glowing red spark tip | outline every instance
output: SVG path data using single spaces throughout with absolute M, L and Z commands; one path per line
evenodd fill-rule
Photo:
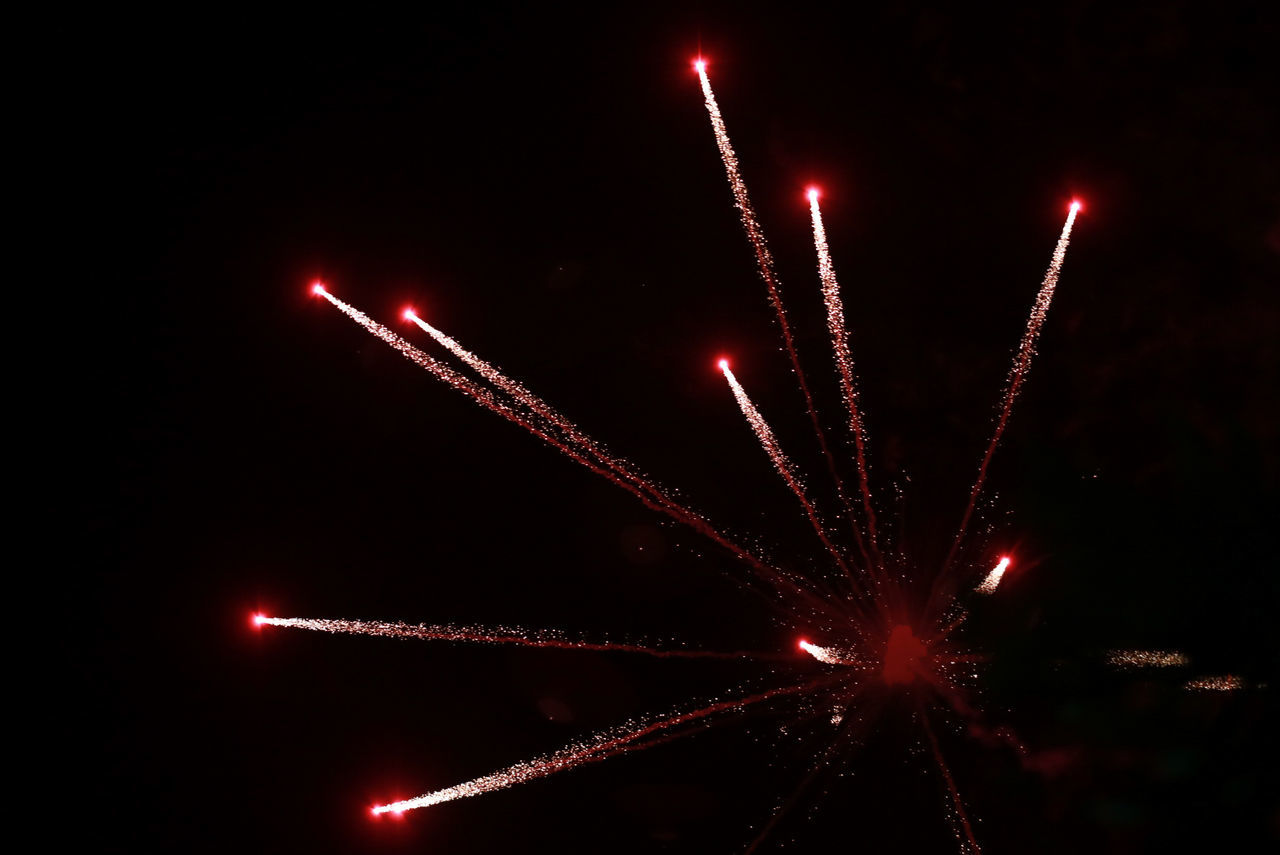
M 806 191 L 806 196 L 809 202 L 812 203 L 816 202 L 821 195 L 819 188 L 811 186 Z
M 255 627 L 259 627 L 266 623 L 268 619 L 266 616 L 260 613 L 255 613 L 252 617 L 252 622 Z
M 319 281 L 316 281 L 312 284 L 311 291 L 312 295 L 324 295 L 327 291 L 325 284 Z
M 1078 199 L 1073 199 L 1070 205 L 1070 213 L 1077 213 L 1083 209 L 1083 203 Z
M 706 64 L 705 60 L 700 58 L 694 61 L 693 66 L 696 72 L 701 74 L 705 72 Z
M 729 370 L 730 365 L 728 359 L 721 358 L 717 363 L 718 369 L 723 372 Z
M 407 321 L 415 321 L 418 317 L 416 311 L 412 307 L 408 307 L 403 310 L 402 317 Z

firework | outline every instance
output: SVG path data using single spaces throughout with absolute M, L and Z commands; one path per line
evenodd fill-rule
M 1181 667 L 1189 664 L 1190 660 L 1185 654 L 1177 651 L 1143 650 L 1110 650 L 1106 656 L 1107 664 L 1124 669 Z
M 524 385 L 470 351 L 409 308 L 403 315 L 463 366 L 452 368 L 333 295 L 321 282 L 312 291 L 434 377 L 637 497 L 642 503 L 716 542 L 750 568 L 737 580 L 770 600 L 790 626 L 822 638 L 822 645 L 801 639 L 797 647 L 823 667 L 818 677 L 778 688 L 752 690 L 660 716 L 641 717 L 585 738 L 539 758 L 520 762 L 488 775 L 413 798 L 374 806 L 373 815 L 395 814 L 494 791 L 667 741 L 742 711 L 793 696 L 804 696 L 808 717 L 820 717 L 839 729 L 801 784 L 802 791 L 854 737 L 866 717 L 846 714 L 862 693 L 918 684 L 916 715 L 946 791 L 949 817 L 963 851 L 980 855 L 973 827 L 929 717 L 940 707 L 974 724 L 979 719 L 964 684 L 983 657 L 957 648 L 950 635 L 968 617 L 941 583 L 954 568 L 992 458 L 1027 374 L 1060 272 L 1079 204 L 1073 201 L 1010 371 L 993 436 L 980 465 L 954 542 L 925 606 L 914 622 L 904 572 L 891 576 L 892 543 L 881 547 L 867 463 L 866 438 L 844 310 L 815 187 L 807 192 L 828 330 L 858 478 L 862 519 L 847 496 L 801 367 L 777 274 L 702 60 L 694 63 L 728 182 L 815 432 L 863 561 L 859 567 L 828 527 L 801 474 L 725 360 L 718 363 L 742 413 L 785 485 L 796 497 L 821 544 L 849 583 L 846 588 L 786 572 L 726 535 L 623 458 L 612 453 Z M 683 645 L 579 638 L 558 631 L 336 619 L 281 618 L 255 614 L 254 625 L 389 638 L 631 653 L 662 657 L 808 661 L 795 653 L 709 652 Z M 1225 690 L 1243 685 L 1236 677 L 1220 677 L 1188 682 L 1187 689 Z M 1011 562 L 1003 556 L 975 591 L 993 594 Z M 1114 651 L 1112 664 L 1129 666 L 1158 652 Z M 754 851 L 798 794 L 774 815 L 747 851 Z

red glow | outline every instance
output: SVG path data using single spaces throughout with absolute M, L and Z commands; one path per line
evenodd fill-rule
M 919 660 L 928 654 L 923 642 L 916 638 L 910 627 L 905 625 L 898 625 L 891 631 L 887 644 L 882 675 L 886 683 L 891 684 L 908 683 L 914 680 Z
M 694 69 L 697 73 L 701 74 L 705 72 L 706 62 L 703 58 L 699 58 L 694 61 L 693 65 Z
M 717 367 L 723 372 L 728 371 L 730 366 L 728 360 L 724 358 L 720 358 L 717 363 Z
M 1071 201 L 1070 206 L 1070 212 L 1075 213 L 1082 211 L 1084 206 L 1082 201 L 1077 198 Z
M 811 204 L 816 202 L 821 195 L 821 192 L 819 188 L 815 186 L 811 186 L 806 189 L 806 195 L 808 200 Z
M 266 616 L 260 613 L 256 613 L 252 615 L 251 620 L 252 624 L 256 627 L 260 627 L 267 620 Z
M 798 642 L 798 649 L 804 650 L 807 644 L 808 644 L 807 640 L 802 638 Z
M 322 295 L 326 293 L 326 288 L 323 282 L 318 280 L 312 283 L 311 292 L 314 295 Z
M 414 308 L 410 307 L 406 307 L 403 312 L 403 319 L 411 322 L 416 320 L 418 316 Z

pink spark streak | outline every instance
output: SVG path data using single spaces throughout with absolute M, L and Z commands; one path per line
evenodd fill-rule
M 723 712 L 737 710 L 782 696 L 812 690 L 819 681 L 810 681 L 800 685 L 772 690 L 728 701 L 721 701 L 691 712 L 676 714 L 663 719 L 634 721 L 593 735 L 541 758 L 518 763 L 492 774 L 410 799 L 376 806 L 372 810 L 373 814 L 400 813 L 495 791 L 596 761 L 644 746 L 640 740 L 681 725 L 698 721 Z
M 984 484 L 991 459 L 1007 425 L 1013 405 L 1028 373 L 1035 350 L 1036 341 L 1045 321 L 1064 261 L 1074 223 L 1081 206 L 1078 201 L 1073 201 L 1053 253 L 1051 261 L 1031 311 L 1028 323 L 1010 371 L 1003 403 L 994 433 L 981 462 L 977 478 L 971 492 L 956 536 L 938 579 L 939 583 L 952 564 L 965 534 L 979 495 Z M 935 593 L 939 586 L 935 582 Z
M 818 256 L 818 267 L 827 314 L 827 327 L 832 340 L 834 356 L 854 443 L 859 482 L 872 552 L 878 553 L 876 518 L 870 493 L 865 451 L 865 428 L 858 405 L 858 394 L 840 290 L 829 251 L 819 204 L 820 194 L 816 188 L 809 188 L 808 195 L 815 246 Z M 858 532 L 856 522 L 853 529 Z
M 799 500 L 805 511 L 813 528 L 840 568 L 851 578 L 851 571 L 832 542 L 807 493 L 801 478 L 790 460 L 781 449 L 773 432 L 732 372 L 725 360 L 721 360 L 720 368 L 728 383 L 744 416 L 784 481 Z
M 602 641 L 588 641 L 574 638 L 555 630 L 531 630 L 515 627 L 489 627 L 413 624 L 395 622 L 336 619 L 282 618 L 256 614 L 253 619 L 255 625 L 303 629 L 312 631 L 403 639 L 431 640 L 563 649 L 636 653 L 662 658 L 694 658 L 782 660 L 793 658 L 783 654 L 742 651 L 725 652 Z

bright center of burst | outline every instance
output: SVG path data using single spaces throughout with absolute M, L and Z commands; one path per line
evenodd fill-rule
M 899 625 L 892 629 L 887 642 L 882 676 L 886 683 L 891 685 L 911 682 L 915 679 L 920 661 L 927 655 L 927 649 L 924 643 L 917 639 L 909 626 Z

